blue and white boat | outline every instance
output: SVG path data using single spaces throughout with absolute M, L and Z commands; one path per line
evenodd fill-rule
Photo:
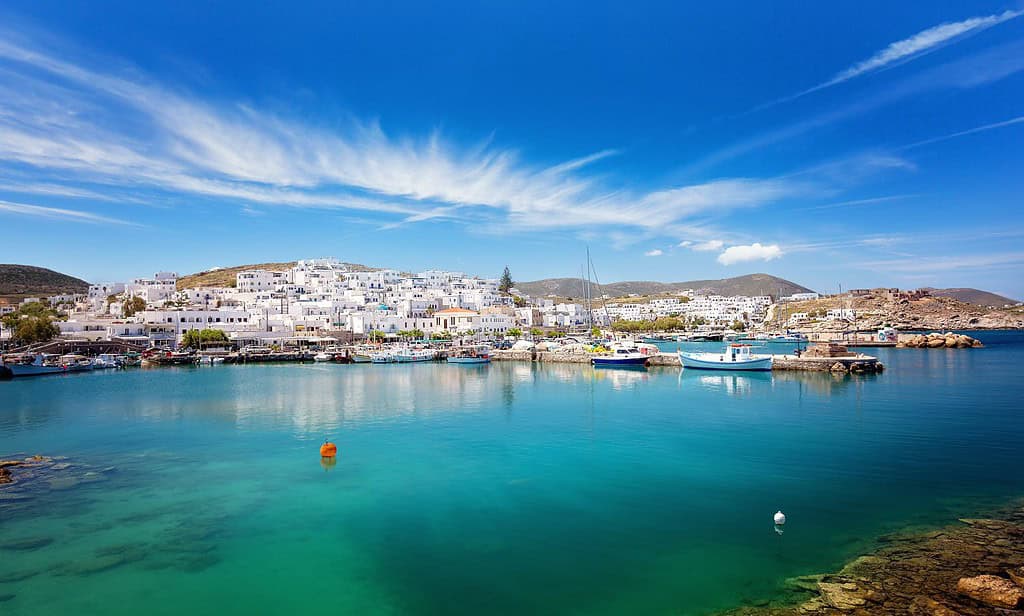
M 22 354 L 18 355 L 12 355 L 2 358 L 1 364 L 8 368 L 14 377 L 43 375 L 50 374 L 65 373 L 70 371 L 69 366 L 61 362 L 59 356 L 50 354 Z
M 591 360 L 592 365 L 596 367 L 639 367 L 646 366 L 650 360 L 650 356 L 641 352 L 635 347 L 615 345 L 610 355 L 595 356 Z
M 681 351 L 678 352 L 681 364 L 685 368 L 716 370 L 762 371 L 771 370 L 773 359 L 771 355 L 756 355 L 751 353 L 751 346 L 742 344 L 731 344 L 726 347 L 722 353 L 689 353 Z

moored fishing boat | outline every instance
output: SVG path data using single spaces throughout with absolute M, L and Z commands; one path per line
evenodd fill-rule
M 326 362 L 333 361 L 334 357 L 333 355 L 323 351 L 316 353 L 313 358 L 315 362 Z
M 143 355 L 143 363 L 147 365 L 154 365 L 158 366 L 171 365 L 194 365 L 198 363 L 199 357 L 193 353 L 173 351 L 153 350 L 155 351 L 149 351 Z
M 679 351 L 678 354 L 682 367 L 687 368 L 715 370 L 738 370 L 753 371 L 772 370 L 773 359 L 771 355 L 756 355 L 751 353 L 751 346 L 742 344 L 729 344 L 722 353 L 691 353 Z
M 73 354 L 67 354 L 61 356 L 59 360 L 60 363 L 65 366 L 68 372 L 77 372 L 94 370 L 96 367 L 92 359 L 81 355 Z
M 407 363 L 431 361 L 436 358 L 436 351 L 432 349 L 402 349 L 397 352 L 396 359 L 399 363 Z
M 34 376 L 69 372 L 68 367 L 60 362 L 59 356 L 50 354 L 21 354 L 4 357 L 3 362 L 13 377 Z

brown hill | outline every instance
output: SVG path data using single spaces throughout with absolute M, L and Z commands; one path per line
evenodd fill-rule
M 1018 303 L 1018 301 L 993 293 L 973 288 L 947 288 L 943 289 L 933 288 L 927 288 L 931 295 L 939 297 L 950 297 L 966 303 L 982 306 L 1001 307 Z
M 88 289 L 89 283 L 83 280 L 45 268 L 27 265 L 9 264 L 0 264 L 0 296 L 9 300 L 18 300 L 25 297 L 44 297 L 69 293 L 85 293 Z

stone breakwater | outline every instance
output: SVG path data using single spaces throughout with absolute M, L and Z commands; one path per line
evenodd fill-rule
M 923 534 L 904 536 L 900 535 L 883 537 L 884 546 L 875 553 L 857 558 L 835 573 L 803 576 L 787 580 L 785 585 L 790 597 L 781 601 L 787 605 L 742 608 L 728 612 L 728 616 L 792 616 L 883 615 L 975 616 L 998 614 L 1022 614 L 1024 606 L 1024 507 L 1017 506 L 993 519 L 962 519 L 959 525 Z
M 883 364 L 874 357 L 858 354 L 845 357 L 798 357 L 791 355 L 773 355 L 773 370 L 805 371 L 860 374 L 865 373 L 881 373 L 884 369 Z M 594 353 L 581 352 L 497 350 L 492 352 L 492 359 L 496 361 L 524 361 L 591 364 L 591 358 L 602 356 Z M 650 355 L 649 366 L 681 367 L 679 357 L 674 353 L 663 353 Z
M 910 348 L 980 348 L 984 346 L 980 341 L 969 336 L 950 332 L 945 333 L 931 332 L 933 333 L 917 335 L 906 339 L 901 339 L 899 346 Z

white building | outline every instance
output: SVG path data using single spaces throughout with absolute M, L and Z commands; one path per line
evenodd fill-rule
M 853 309 L 843 308 L 829 309 L 826 314 L 826 319 L 831 321 L 838 320 L 853 321 L 856 317 L 856 311 Z

